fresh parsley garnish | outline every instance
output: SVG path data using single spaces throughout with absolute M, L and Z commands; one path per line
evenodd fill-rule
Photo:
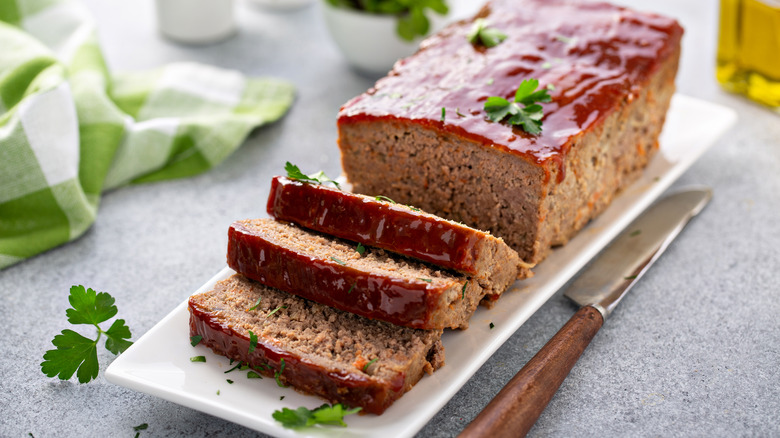
M 640 234 L 641 234 L 641 230 L 638 229 L 631 232 L 629 236 L 632 237 L 636 236 Z
M 488 27 L 488 23 L 485 19 L 479 18 L 474 23 L 467 37 L 468 41 L 473 44 L 480 44 L 486 47 L 491 48 L 496 46 L 502 42 L 507 38 L 507 35 L 501 31 L 495 28 Z
M 462 289 L 462 299 L 465 299 L 465 294 L 468 283 L 468 281 L 466 281 L 463 286 Z
M 419 278 L 417 279 L 428 283 L 432 283 L 432 279 L 423 278 Z
M 637 278 L 637 275 L 634 275 L 630 276 L 624 277 L 625 280 L 632 280 Z
M 250 354 L 255 351 L 256 347 L 257 347 L 258 339 L 257 335 L 252 332 L 254 331 L 249 330 L 248 332 L 250 336 L 250 342 L 248 352 Z
M 490 322 L 489 327 L 492 330 L 495 326 L 493 322 Z
M 354 283 L 350 288 L 347 293 L 350 294 L 356 286 L 356 283 Z
M 277 307 L 276 308 L 266 315 L 266 318 L 270 317 L 272 315 L 281 309 L 285 309 L 288 307 L 286 306 L 281 305 Z
M 542 127 L 543 107 L 535 102 L 550 102 L 551 98 L 546 88 L 535 91 L 539 84 L 538 79 L 527 79 L 522 82 L 515 94 L 514 102 L 510 102 L 506 99 L 502 97 L 496 96 L 489 97 L 485 102 L 484 109 L 487 113 L 489 119 L 494 122 L 499 122 L 508 117 L 507 121 L 509 124 L 521 126 L 525 131 L 531 134 L 537 135 L 542 132 Z M 522 108 L 517 104 L 523 104 Z
M 279 387 L 286 388 L 287 386 L 283 384 L 280 378 L 285 368 L 285 361 L 283 357 L 281 360 L 281 365 L 279 371 L 276 371 L 274 375 L 276 382 Z
M 86 383 L 96 378 L 99 370 L 97 355 L 97 345 L 103 335 L 107 336 L 105 346 L 111 353 L 116 355 L 124 351 L 132 345 L 130 338 L 131 332 L 123 319 L 116 319 L 108 329 L 104 331 L 98 324 L 105 322 L 116 315 L 118 311 L 114 304 L 115 300 L 110 294 L 103 292 L 97 293 L 92 289 L 80 285 L 71 287 L 68 299 L 71 305 L 66 311 L 66 315 L 70 324 L 93 324 L 97 331 L 97 338 L 92 340 L 70 329 L 62 330 L 61 334 L 55 336 L 52 343 L 57 349 L 46 351 L 43 357 L 44 361 L 40 364 L 42 372 L 49 377 L 58 377 L 62 380 L 68 380 L 76 373 L 79 383 Z
M 282 401 L 285 397 L 286 396 L 280 396 L 280 399 L 278 400 Z
M 190 362 L 201 362 L 205 363 L 206 361 L 206 357 L 204 356 L 195 356 L 190 358 Z
M 232 371 L 241 367 L 242 365 L 242 363 L 240 362 L 237 364 L 232 368 L 224 372 L 225 374 L 228 373 L 232 372 Z
M 364 246 L 360 243 L 359 242 L 356 248 L 356 251 L 362 256 L 365 252 L 366 250 Z
M 326 176 L 323 171 L 311 175 L 307 175 L 302 172 L 299 167 L 289 162 L 286 162 L 285 169 L 288 178 L 307 182 L 317 184 L 325 184 L 330 183 L 334 184 L 340 190 L 340 184 Z
M 378 359 L 378 357 L 373 359 L 364 365 L 363 369 L 364 373 L 369 367 L 371 365 L 377 361 Z
M 343 261 L 333 256 L 331 256 L 330 259 L 341 265 L 345 265 L 347 264 Z
M 346 427 L 346 423 L 343 420 L 344 416 L 354 414 L 360 411 L 362 408 L 356 408 L 349 410 L 340 404 L 330 405 L 325 404 L 311 411 L 305 407 L 300 407 L 294 410 L 287 408 L 283 408 L 274 412 L 272 416 L 275 420 L 281 423 L 284 427 L 294 429 L 308 427 L 319 424 L 328 425 L 336 425 Z
M 445 121 L 446 113 L 446 109 L 447 108 L 443 107 L 441 109 L 441 122 L 443 122 Z
M 249 371 L 247 374 L 247 378 L 250 379 L 262 379 L 262 376 L 258 373 L 254 371 Z
M 135 432 L 134 438 L 139 438 L 140 436 L 140 431 L 145 430 L 148 428 L 148 424 L 146 423 L 141 424 L 141 425 L 133 427 L 133 429 L 136 433 Z
M 226 379 L 226 382 L 229 384 L 233 384 L 234 382 L 234 381 L 230 379 Z
M 377 195 L 379 196 L 375 196 L 375 199 L 379 201 L 384 201 L 389 202 L 393 204 L 396 204 L 396 202 L 388 197 L 381 195 Z
M 258 298 L 254 305 L 250 308 L 246 310 L 248 311 L 253 311 L 260 305 L 262 297 L 261 297 L 259 298 Z
M 219 397 L 220 393 L 220 390 L 217 390 L 216 392 L 216 396 L 217 394 Z
M 190 336 L 191 345 L 194 347 L 198 345 L 201 341 L 204 338 L 200 335 Z

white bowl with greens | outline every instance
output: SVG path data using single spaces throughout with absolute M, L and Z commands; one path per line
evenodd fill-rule
M 398 59 L 411 55 L 416 51 L 421 39 L 442 26 L 449 9 L 445 0 L 323 0 L 325 21 L 333 39 L 350 64 L 359 71 L 373 75 L 386 73 Z

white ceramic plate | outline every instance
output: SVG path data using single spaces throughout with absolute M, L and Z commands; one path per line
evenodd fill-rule
M 500 304 L 491 310 L 481 308 L 474 314 L 468 331 L 445 331 L 446 365 L 431 376 L 427 376 L 382 415 L 351 416 L 347 418 L 348 428 L 329 427 L 297 431 L 285 429 L 271 418 L 272 412 L 283 407 L 316 407 L 323 403 L 321 399 L 278 387 L 273 379 L 246 379 L 246 372 L 223 373 L 231 368 L 226 358 L 214 354 L 204 346 L 190 347 L 186 302 L 182 303 L 112 363 L 105 374 L 108 381 L 137 390 L 279 437 L 406 437 L 411 436 L 427 423 L 498 348 L 543 304 L 613 238 L 662 193 L 736 121 L 736 113 L 726 108 L 684 96 L 674 96 L 661 140 L 661 153 L 654 158 L 640 180 L 623 192 L 601 216 L 590 224 L 565 246 L 554 251 L 536 270 L 532 279 L 516 283 L 502 298 Z M 228 277 L 233 272 L 226 267 L 196 292 L 208 291 L 218 280 Z M 191 363 L 189 357 L 205 355 L 208 363 Z M 495 329 L 489 330 L 489 322 L 495 323 Z M 225 381 L 229 378 L 236 382 L 231 385 Z

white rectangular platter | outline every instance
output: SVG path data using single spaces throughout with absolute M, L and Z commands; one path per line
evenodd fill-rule
M 471 327 L 464 331 L 446 331 L 443 340 L 446 352 L 446 365 L 431 376 L 426 376 L 382 415 L 351 416 L 346 419 L 348 428 L 318 427 L 296 431 L 284 428 L 272 419 L 272 412 L 281 408 L 316 407 L 323 403 L 321 399 L 278 387 L 273 379 L 246 379 L 246 372 L 224 373 L 231 368 L 226 358 L 216 355 L 204 346 L 191 347 L 189 341 L 187 301 L 176 308 L 112 363 L 104 375 L 110 382 L 143 392 L 279 437 L 410 437 L 420 430 L 477 371 L 484 362 L 541 306 L 613 238 L 658 197 L 687 169 L 736 121 L 736 114 L 727 108 L 677 94 L 673 100 L 660 142 L 661 149 L 640 179 L 621 193 L 601 216 L 592 222 L 564 247 L 557 249 L 537 267 L 533 278 L 515 283 L 493 310 L 479 308 L 472 318 Z M 226 267 L 196 292 L 208 291 L 218 281 L 233 273 Z M 190 356 L 206 355 L 207 363 L 191 363 Z M 489 329 L 489 322 L 496 324 L 494 329 Z M 227 384 L 227 378 L 234 380 L 234 384 Z

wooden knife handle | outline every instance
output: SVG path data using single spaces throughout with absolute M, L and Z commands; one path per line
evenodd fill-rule
M 603 323 L 603 319 L 599 311 L 589 305 L 580 309 L 558 332 L 502 389 L 485 408 L 464 430 L 458 437 L 464 438 L 483 437 L 497 438 L 502 437 L 524 437 L 534 424 Z

